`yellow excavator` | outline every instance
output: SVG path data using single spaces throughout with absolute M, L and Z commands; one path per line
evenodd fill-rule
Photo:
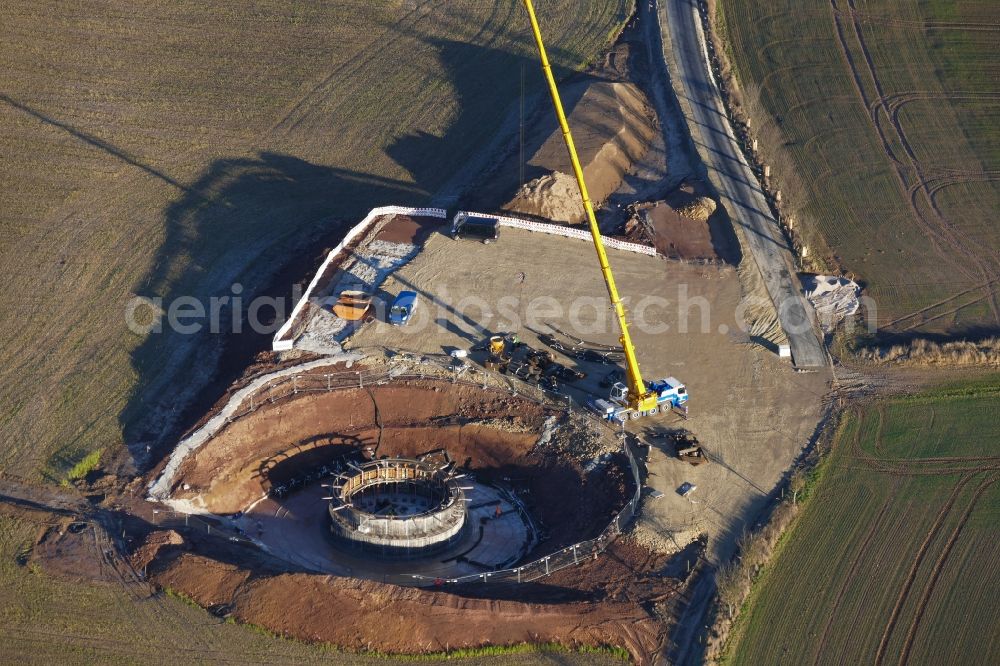
M 634 419 L 679 407 L 688 401 L 688 395 L 685 386 L 671 376 L 663 380 L 647 383 L 643 380 L 630 334 L 624 310 L 609 263 L 570 129 L 547 55 L 536 14 L 531 0 L 522 0 L 528 14 L 540 57 L 541 65 L 579 189 L 594 245 L 611 302 L 621 330 L 620 342 L 623 349 L 626 363 L 625 374 L 626 384 L 617 383 L 612 387 L 610 397 L 612 402 L 598 401 L 596 407 L 609 420 L 623 421 L 627 418 Z

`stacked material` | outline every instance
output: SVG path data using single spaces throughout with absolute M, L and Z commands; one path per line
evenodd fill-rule
M 847 317 L 853 315 L 858 309 L 860 304 L 859 300 L 860 288 L 854 281 L 843 277 L 824 275 L 803 276 L 803 283 L 805 295 L 815 309 L 821 328 L 828 333 Z

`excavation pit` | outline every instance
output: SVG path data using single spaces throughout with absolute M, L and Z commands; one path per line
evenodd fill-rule
M 514 567 L 600 534 L 633 493 L 628 466 L 615 433 L 583 415 L 568 416 L 565 406 L 548 404 L 501 388 L 455 378 L 412 377 L 414 368 L 429 374 L 436 366 L 400 360 L 391 377 L 385 365 L 345 368 L 334 364 L 263 384 L 252 411 L 223 424 L 211 438 L 185 458 L 170 481 L 172 505 L 222 515 L 240 537 L 256 543 L 265 553 L 299 570 L 410 585 L 429 584 Z
M 438 463 L 426 460 L 395 458 L 372 461 L 355 469 L 356 474 L 339 477 L 341 484 L 335 487 L 329 504 L 330 530 L 339 541 L 350 547 L 382 556 L 398 557 L 426 555 L 443 550 L 460 539 L 467 522 L 466 498 L 450 462 Z

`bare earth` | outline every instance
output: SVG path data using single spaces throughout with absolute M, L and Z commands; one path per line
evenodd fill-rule
M 645 155 L 656 131 L 654 115 L 644 94 L 635 84 L 626 82 L 588 81 L 570 87 L 570 95 L 580 94 L 574 89 L 582 87 L 582 95 L 568 117 L 592 201 L 599 205 L 619 188 L 625 175 L 633 165 Z M 526 214 L 558 222 L 579 223 L 584 220 L 584 212 L 561 132 L 556 128 L 528 161 L 526 178 L 535 178 L 527 183 L 504 208 L 513 212 Z
M 633 334 L 643 371 L 649 379 L 674 375 L 686 384 L 691 395 L 689 420 L 683 421 L 679 415 L 662 415 L 641 423 L 639 432 L 645 437 L 676 427 L 686 427 L 698 436 L 714 463 L 695 468 L 670 458 L 655 445 L 650 452 L 648 484 L 667 496 L 647 503 L 641 520 L 668 540 L 673 534 L 681 545 L 698 533 L 707 533 L 717 553 L 727 553 L 748 518 L 754 516 L 787 468 L 809 440 L 819 420 L 829 376 L 826 372 L 798 373 L 770 349 L 753 342 L 738 326 L 741 285 L 736 271 L 729 267 L 689 265 L 612 249 L 609 256 L 621 292 L 627 295 Z M 416 290 L 421 300 L 412 322 L 401 329 L 378 320 L 362 327 L 346 344 L 355 350 L 380 345 L 428 353 L 471 348 L 498 331 L 514 331 L 532 347 L 544 348 L 534 333 L 549 324 L 594 343 L 617 344 L 617 333 L 606 304 L 606 294 L 589 242 L 506 228 L 495 245 L 453 240 L 437 233 L 430 236 L 422 253 L 387 279 L 381 288 L 388 297 L 403 289 Z M 597 383 L 608 367 L 563 359 L 558 360 L 589 373 L 580 390 L 569 388 L 576 401 L 607 394 Z M 673 492 L 685 480 L 700 486 L 689 501 Z

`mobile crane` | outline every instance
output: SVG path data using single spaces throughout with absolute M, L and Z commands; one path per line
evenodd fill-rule
M 596 407 L 606 419 L 623 421 L 627 418 L 635 419 L 684 405 L 688 399 L 686 387 L 673 377 L 648 383 L 643 380 L 630 335 L 623 305 L 621 301 L 609 263 L 570 129 L 547 55 L 532 0 L 522 0 L 527 11 L 538 50 L 543 73 L 547 82 L 551 98 L 579 189 L 591 234 L 611 303 L 618 320 L 621 333 L 620 341 L 625 357 L 625 384 L 618 382 L 611 388 L 610 401 L 596 400 Z

